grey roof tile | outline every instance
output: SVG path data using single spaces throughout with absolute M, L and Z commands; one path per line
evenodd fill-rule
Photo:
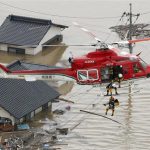
M 40 70 L 38 69 L 42 70 L 47 69 L 62 68 L 57 66 L 52 66 L 37 64 L 29 63 L 17 60 L 18 61 L 15 61 L 8 65 L 7 66 L 11 71 L 20 70 Z
M 10 44 L 17 45 L 38 45 L 51 26 L 52 24 L 55 25 L 57 25 L 51 22 L 51 20 L 47 20 L 34 18 L 18 16 L 13 15 L 9 15 L 5 20 L 1 26 L 0 29 L 0 43 Z M 58 25 L 57 26 L 62 28 L 66 28 L 68 26 Z

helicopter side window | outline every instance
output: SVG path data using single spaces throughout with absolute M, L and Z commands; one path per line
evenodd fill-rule
M 144 69 L 147 67 L 147 63 L 145 62 L 141 59 L 140 58 L 140 63 Z
M 87 70 L 78 70 L 78 71 L 77 75 L 79 80 L 82 81 L 88 80 L 87 79 L 88 77 Z
M 93 80 L 97 80 L 98 78 L 98 70 L 96 69 L 92 69 L 88 70 L 78 70 L 77 72 L 77 76 L 79 81 Z
M 97 69 L 90 69 L 92 70 L 88 70 L 88 79 L 91 80 L 97 80 L 98 78 L 98 73 Z

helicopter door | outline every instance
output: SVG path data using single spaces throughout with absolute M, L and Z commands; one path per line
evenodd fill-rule
M 112 79 L 113 73 L 113 67 L 111 66 L 107 67 L 109 66 L 101 68 L 101 72 L 100 70 L 101 74 L 101 80 L 104 81 L 108 81 Z
M 77 73 L 77 77 L 79 81 L 91 81 L 98 80 L 98 70 L 96 69 L 90 69 L 88 70 L 78 70 Z

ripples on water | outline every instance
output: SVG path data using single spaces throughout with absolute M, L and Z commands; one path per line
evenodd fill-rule
M 107 149 L 116 150 L 130 150 L 130 149 L 134 150 L 149 149 L 150 143 L 149 144 L 150 138 L 149 132 L 150 130 L 150 119 L 149 115 L 150 107 L 149 109 L 150 101 L 150 92 L 149 94 L 150 87 L 145 87 L 145 83 L 149 82 L 149 79 L 143 79 L 133 83 L 131 87 L 131 94 L 129 94 L 129 89 L 127 81 L 122 84 L 122 88 L 119 88 L 118 91 L 121 94 L 115 97 L 119 99 L 120 103 L 120 106 L 116 108 L 115 112 L 115 116 L 111 117 L 111 111 L 109 111 L 107 117 L 113 118 L 124 125 L 117 124 L 117 123 L 102 117 L 80 112 L 81 108 L 82 109 L 98 113 L 104 116 L 105 112 L 105 108 L 102 104 L 108 101 L 109 97 L 103 96 L 106 92 L 104 86 L 100 87 L 93 87 L 91 90 L 91 86 L 84 86 L 76 85 L 72 91 L 72 92 L 68 94 L 65 98 L 70 99 L 76 103 L 71 105 L 71 111 L 66 112 L 64 115 L 58 118 L 56 116 L 56 120 L 61 121 L 60 125 L 63 127 L 69 127 L 70 129 L 75 128 L 72 130 L 70 130 L 69 135 L 61 137 L 64 142 L 69 144 L 66 146 L 62 147 L 62 149 L 73 150 L 109 150 Z M 56 104 L 52 107 L 57 108 L 63 108 L 69 104 L 64 103 L 60 104 Z M 92 104 L 95 104 L 94 108 Z

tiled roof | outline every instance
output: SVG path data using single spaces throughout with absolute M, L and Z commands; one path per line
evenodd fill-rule
M 55 24 L 52 23 L 51 20 L 40 19 L 27 17 L 17 16 L 13 15 L 9 15 L 5 20 L 1 26 L 0 29 L 0 43 L 10 44 L 15 45 L 38 45 L 51 26 L 52 25 L 53 25 L 57 26 L 61 28 L 65 28 L 68 26 L 66 26 Z
M 16 61 L 15 61 L 8 65 L 7 66 L 11 71 L 20 70 L 38 70 L 41 69 L 39 70 L 50 69 L 59 68 L 61 67 L 53 66 L 49 66 L 45 65 L 35 64 L 25 62 L 18 60 Z
M 40 81 L 28 82 L 22 79 L 14 79 L 0 78 L 0 86 L 1 84 L 0 91 L 0 107 L 4 108 L 7 111 L 13 116 L 18 119 L 22 118 L 24 116 L 40 107 L 50 101 L 51 101 L 61 95 L 51 87 L 45 83 L 46 82 Z

